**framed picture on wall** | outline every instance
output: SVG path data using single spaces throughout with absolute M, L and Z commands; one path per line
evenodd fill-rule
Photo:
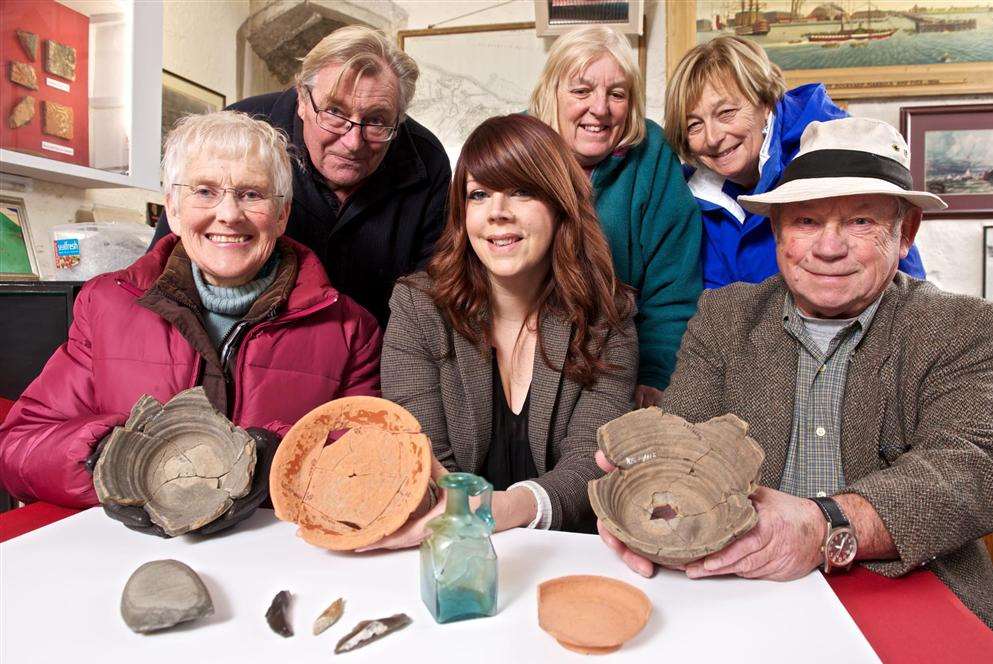
M 985 225 L 983 229 L 983 284 L 982 295 L 984 299 L 993 301 L 993 225 Z
M 790 87 L 813 82 L 824 83 L 833 99 L 846 99 L 988 93 L 993 91 L 993 0 L 963 3 L 952 0 L 890 0 L 884 3 L 850 2 L 823 3 L 774 0 L 731 2 L 724 0 L 685 0 L 667 3 L 667 71 L 670 76 L 681 56 L 694 46 L 722 35 L 735 35 L 754 41 L 765 49 L 771 60 L 783 69 Z
M 226 96 L 171 72 L 163 69 L 162 108 L 162 141 L 163 147 L 167 135 L 177 120 L 184 116 L 194 114 L 202 114 L 222 110 L 226 105 Z
M 911 161 L 911 171 L 915 188 L 941 196 L 949 206 L 946 210 L 924 213 L 927 218 L 993 218 L 993 104 L 973 104 L 969 105 L 951 105 L 904 107 L 900 111 L 901 132 L 909 144 Z
M 0 200 L 0 279 L 36 280 L 40 277 L 34 252 L 34 248 L 28 223 L 25 202 L 21 199 L 3 196 Z

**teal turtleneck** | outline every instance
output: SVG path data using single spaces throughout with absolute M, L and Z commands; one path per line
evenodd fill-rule
M 213 286 L 204 280 L 201 270 L 195 263 L 191 263 L 193 278 L 204 309 L 203 321 L 205 329 L 215 347 L 219 349 L 221 342 L 233 325 L 247 313 L 256 299 L 271 286 L 275 279 L 279 257 L 278 248 L 252 280 L 240 286 L 230 287 Z

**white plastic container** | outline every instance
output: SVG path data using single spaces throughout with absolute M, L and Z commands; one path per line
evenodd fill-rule
M 53 251 L 55 267 L 55 280 L 86 280 L 98 275 L 127 267 L 146 252 L 154 234 L 154 229 L 134 223 L 95 223 L 91 224 L 65 224 L 52 227 Z

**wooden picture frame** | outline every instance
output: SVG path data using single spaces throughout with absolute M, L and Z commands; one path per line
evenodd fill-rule
M 908 10 L 916 4 L 913 0 L 898 0 L 873 9 L 886 21 L 895 26 L 893 35 L 875 41 L 896 37 L 897 41 L 888 59 L 903 57 L 926 59 L 921 50 L 904 46 L 907 39 L 925 35 L 929 41 L 928 51 L 936 61 L 925 64 L 904 63 L 873 66 L 845 66 L 803 69 L 783 67 L 789 88 L 808 83 L 823 83 L 834 100 L 993 93 L 993 57 L 986 61 L 986 47 L 982 47 L 983 61 L 954 61 L 962 49 L 950 48 L 943 53 L 938 39 L 947 38 L 949 44 L 955 44 L 968 30 L 923 29 L 926 35 L 908 34 L 907 24 L 918 30 L 929 21 L 949 21 L 943 27 L 951 27 L 952 22 L 974 20 L 972 16 L 959 19 L 960 14 L 918 14 L 915 20 Z M 810 43 L 806 35 L 815 31 L 840 31 L 837 21 L 826 21 L 819 27 L 813 22 L 798 20 L 794 24 L 780 23 L 783 39 L 776 39 L 777 24 L 763 26 L 768 31 L 755 39 L 760 45 L 773 44 L 773 48 L 766 48 L 772 60 L 788 58 L 796 60 L 829 59 L 835 51 L 839 62 L 852 60 L 856 54 L 863 60 L 884 56 L 869 55 L 874 43 L 860 39 L 835 42 L 833 47 Z M 709 0 L 682 0 L 666 3 L 667 44 L 666 49 L 666 70 L 668 79 L 684 54 L 697 44 L 698 10 L 716 3 Z M 993 12 L 977 15 L 979 33 L 969 36 L 969 45 L 993 43 Z M 754 14 L 758 18 L 770 13 L 788 13 L 791 3 L 785 0 L 774 0 L 761 3 L 761 12 Z M 977 0 L 976 6 L 993 6 L 989 0 Z M 845 26 L 851 31 L 861 25 L 857 20 Z M 734 30 L 722 25 L 727 34 L 735 34 Z M 809 49 L 826 49 L 821 53 L 811 53 Z M 850 44 L 863 45 L 867 48 L 850 48 Z M 807 11 L 811 11 L 813 4 L 803 4 Z M 799 49 L 808 47 L 808 52 L 802 53 Z
M 7 196 L 0 196 L 0 280 L 38 280 L 40 276 L 37 259 L 28 221 L 25 200 Z
M 166 70 L 162 70 L 162 134 L 161 138 L 163 147 L 167 136 L 176 121 L 181 117 L 192 114 L 200 114 L 222 110 L 226 105 L 226 96 L 190 80 Z
M 993 301 L 993 225 L 984 225 L 983 230 L 983 249 L 982 276 L 983 280 L 982 289 L 982 297 L 987 300 Z M 990 537 L 990 543 L 993 544 L 993 537 Z
M 900 109 L 900 131 L 909 144 L 912 175 L 915 189 L 934 193 L 942 197 L 949 207 L 942 211 L 925 212 L 925 218 L 982 218 L 993 219 L 993 104 L 968 104 L 904 107 Z
M 537 81 L 554 38 L 537 36 L 534 22 L 516 22 L 397 31 L 397 42 L 400 49 L 412 55 L 418 63 L 421 73 L 415 97 L 408 111 L 409 115 L 432 131 L 441 141 L 454 165 L 464 140 L 472 130 L 488 117 L 527 110 L 531 90 Z M 639 65 L 644 73 L 647 59 L 643 36 L 629 35 L 638 52 Z

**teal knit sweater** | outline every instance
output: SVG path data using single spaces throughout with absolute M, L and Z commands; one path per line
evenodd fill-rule
M 661 126 L 647 119 L 645 140 L 633 148 L 610 156 L 598 165 L 592 175 L 597 211 L 612 252 L 615 270 L 620 280 L 637 290 L 638 313 L 636 321 L 639 336 L 640 358 L 639 384 L 665 389 L 674 369 L 675 357 L 688 321 L 695 312 L 702 285 L 700 262 L 702 225 L 699 209 L 685 182 L 679 162 L 664 137 Z

